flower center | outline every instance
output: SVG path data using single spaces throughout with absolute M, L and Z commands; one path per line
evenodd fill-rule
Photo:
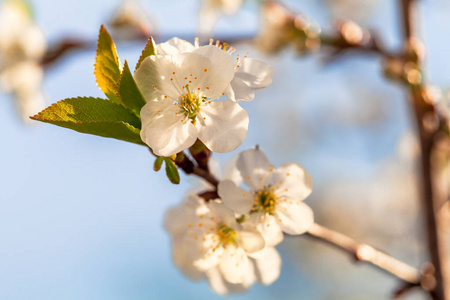
M 220 224 L 222 225 L 219 225 L 216 231 L 217 236 L 219 240 L 217 247 L 221 246 L 225 247 L 229 245 L 236 245 L 236 234 L 235 230 L 231 228 L 224 224 Z
M 207 97 L 200 97 L 197 93 L 193 92 L 189 89 L 189 85 L 186 85 L 184 89 L 186 93 L 180 95 L 180 96 L 177 100 L 179 108 L 180 108 L 182 113 L 184 114 L 194 122 L 197 115 L 201 108 L 202 103 L 206 102 Z
M 266 187 L 262 190 L 254 192 L 254 201 L 253 205 L 252 212 L 262 211 L 270 214 L 274 214 L 278 200 L 276 196 L 275 196 L 273 192 L 271 192 L 270 187 Z

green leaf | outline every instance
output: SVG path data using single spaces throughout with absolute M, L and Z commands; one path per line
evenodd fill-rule
M 164 158 L 166 169 L 166 174 L 169 180 L 174 184 L 178 184 L 180 183 L 180 179 L 179 175 L 178 170 L 174 162 L 170 158 L 166 157 Z
M 94 73 L 97 83 L 100 88 L 111 101 L 118 103 L 119 101 L 118 97 L 115 92 L 116 85 L 119 80 L 121 75 L 119 58 L 116 51 L 116 47 L 111 37 L 104 26 L 102 25 L 100 29 L 97 45 L 96 56 L 94 68 Z
M 87 97 L 79 97 L 62 100 L 50 106 L 31 118 L 32 119 L 71 129 L 79 132 L 117 139 L 142 145 L 147 145 L 140 139 L 140 120 L 131 112 L 125 108 L 106 99 Z
M 150 56 L 152 55 L 156 55 L 157 53 L 156 49 L 156 45 L 152 37 L 150 37 L 137 63 L 135 69 L 135 71 L 139 68 L 142 62 L 145 58 Z
M 156 170 L 156 172 L 160 170 L 163 162 L 164 160 L 164 158 L 162 157 L 157 157 L 154 163 L 154 167 L 153 168 L 155 172 Z
M 146 102 L 137 85 L 129 68 L 127 61 L 125 59 L 125 62 L 122 74 L 118 83 L 117 90 L 117 94 L 121 102 L 124 106 L 132 111 L 140 118 L 140 111 L 142 107 L 146 104 Z

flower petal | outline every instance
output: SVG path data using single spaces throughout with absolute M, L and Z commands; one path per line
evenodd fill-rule
M 179 205 L 172 207 L 167 211 L 164 220 L 164 227 L 171 235 L 187 233 L 186 232 L 188 228 L 188 223 L 196 223 L 198 220 L 198 216 L 207 214 L 209 210 L 205 203 L 204 199 L 200 197 L 194 193 L 190 193 Z
M 311 194 L 313 185 L 311 176 L 299 164 L 291 163 L 287 163 L 276 169 L 273 173 L 273 183 L 280 188 L 276 189 L 276 194 L 278 198 L 283 198 L 288 200 L 297 201 L 302 201 Z
M 239 247 L 229 246 L 223 250 L 222 259 L 220 262 L 219 268 L 225 280 L 231 283 L 235 284 L 244 283 L 248 270 L 249 266 L 249 261 L 244 249 Z
M 230 227 L 234 229 L 240 229 L 240 225 L 236 222 L 234 215 L 230 209 L 222 203 L 221 203 L 214 201 L 210 201 L 206 204 L 210 211 L 212 215 L 214 215 L 215 219 L 219 221 L 221 223 L 223 223 Z
M 228 87 L 227 88 L 225 92 L 225 94 L 230 100 L 235 101 L 249 101 L 253 100 L 254 96 L 255 96 L 254 93 L 250 87 L 240 78 L 236 76 L 235 76 Z
M 184 275 L 194 280 L 199 280 L 204 278 L 205 274 L 197 269 L 193 264 L 193 260 L 189 257 L 188 252 L 190 245 L 189 243 L 185 243 L 183 239 L 177 237 L 172 240 L 172 257 L 176 266 L 181 270 Z
M 252 193 L 245 190 L 236 186 L 235 183 L 229 180 L 225 180 L 220 182 L 218 186 L 218 193 L 224 204 L 226 206 L 237 213 L 242 215 L 248 213 L 251 209 L 253 205 L 253 197 Z
M 181 52 L 182 53 L 191 52 L 196 49 L 195 46 L 185 40 L 183 40 L 177 37 L 173 37 L 166 42 L 158 44 L 157 47 L 157 51 L 158 55 L 173 55 Z
M 271 67 L 264 62 L 256 59 L 249 58 L 245 58 L 240 64 L 239 68 L 237 68 L 235 76 L 241 79 L 249 88 L 254 89 L 258 89 L 266 87 L 272 83 L 272 78 L 274 71 Z
M 164 110 L 160 110 L 160 113 L 156 113 L 161 106 L 160 101 L 150 101 L 141 109 L 141 113 L 143 124 L 141 131 L 141 138 L 153 151 L 157 155 L 166 157 L 177 153 L 193 145 L 197 138 L 197 130 L 193 124 L 184 115 L 176 114 L 179 108 L 173 105 L 162 104 L 167 106 Z M 144 118 L 144 116 L 149 116 L 149 118 Z
M 271 174 L 270 170 L 274 167 L 269 161 L 266 156 L 261 150 L 257 149 L 251 149 L 241 153 L 237 161 L 237 167 L 240 171 L 244 180 L 245 184 L 252 188 L 256 190 L 262 189 L 266 185 L 268 184 Z
M 257 225 L 258 230 L 260 231 L 266 242 L 267 247 L 272 247 L 277 245 L 283 241 L 284 237 L 283 233 L 280 226 L 279 221 L 272 215 L 265 213 L 261 213 L 259 219 L 254 221 Z M 258 214 L 256 213 L 251 215 L 252 220 L 253 215 L 258 216 Z
M 195 91 L 198 90 L 202 91 L 203 95 L 211 99 L 217 99 L 222 95 L 234 76 L 234 68 L 231 56 L 219 48 L 214 46 L 204 46 L 193 51 L 183 60 L 182 68 L 192 74 L 194 79 L 190 85 Z
M 236 155 L 226 163 L 223 170 L 222 179 L 225 180 L 229 180 L 233 181 L 236 185 L 238 185 L 242 184 L 243 180 L 240 172 L 237 168 L 236 164 L 238 157 L 238 155 Z
M 166 96 L 170 97 L 173 100 L 177 99 L 182 93 L 182 89 L 176 85 L 173 84 L 173 80 L 169 80 L 173 77 L 173 72 L 178 73 L 180 69 L 179 65 L 184 59 L 187 54 L 180 54 L 172 56 L 151 56 L 144 59 L 135 73 L 135 80 L 142 94 L 147 102 Z
M 240 238 L 239 246 L 243 248 L 249 254 L 257 252 L 265 248 L 266 243 L 262 235 L 258 231 L 254 230 L 241 230 L 243 231 L 239 231 L 239 240 Z
M 298 201 L 288 201 L 286 202 L 282 202 L 278 204 L 278 207 L 275 213 L 276 217 L 280 219 L 280 226 L 283 231 L 287 233 L 292 235 L 301 234 L 307 231 L 314 222 L 314 216 L 313 212 L 310 207 L 302 202 Z
M 198 137 L 211 151 L 221 153 L 229 152 L 240 146 L 245 139 L 247 134 L 249 119 L 246 111 L 236 103 L 230 100 L 219 102 L 213 102 L 202 108 L 202 109 L 197 117 L 197 127 L 199 131 Z
M 199 250 L 200 251 L 206 249 L 206 252 L 200 253 L 203 255 L 199 256 L 197 255 L 198 258 L 193 261 L 193 265 L 200 271 L 206 271 L 217 266 L 222 260 L 224 253 L 224 249 L 222 246 L 215 248 L 210 242 L 206 241 L 207 242 L 203 243 L 204 247 L 202 247 L 196 249 L 192 247 L 188 251 L 195 251 L 195 253 L 190 253 L 191 257 L 195 257 L 196 254 L 200 254 Z
M 223 276 L 218 268 L 213 268 L 207 271 L 206 275 L 207 275 L 209 281 L 210 287 L 214 292 L 220 295 L 224 295 L 230 293 L 241 293 L 246 291 L 256 280 L 256 276 L 253 264 L 249 262 L 249 267 L 243 283 L 237 284 L 232 284 L 224 280 Z
M 254 261 L 255 265 L 255 272 L 259 281 L 265 285 L 269 285 L 278 279 L 280 275 L 282 262 L 281 257 L 277 250 L 273 247 L 267 248 L 263 251 L 262 256 Z

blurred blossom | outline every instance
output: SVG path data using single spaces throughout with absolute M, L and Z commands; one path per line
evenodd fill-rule
M 0 8 L 0 83 L 1 87 L 4 91 L 13 95 L 18 112 L 24 122 L 29 122 L 29 116 L 36 113 L 45 107 L 45 101 L 41 86 L 43 78 L 43 69 L 40 62 L 45 53 L 47 46 L 46 40 L 42 32 L 32 20 L 29 6 L 25 2 L 18 0 L 8 0 L 3 2 Z
M 199 13 L 199 36 L 203 38 L 211 36 L 213 32 L 214 27 L 218 20 L 222 15 L 235 15 L 243 3 L 243 0 L 201 0 L 201 5 Z
M 379 4 L 380 0 L 322 0 L 330 10 L 331 14 L 334 18 L 341 19 L 351 20 L 359 22 L 363 21 L 372 15 L 376 8 Z
M 305 17 L 294 13 L 280 3 L 273 1 L 267 1 L 263 3 L 261 10 L 261 29 L 257 38 L 257 44 L 261 51 L 271 53 L 275 53 L 281 50 L 288 45 L 295 45 L 299 53 L 316 49 L 320 46 L 320 42 L 318 35 L 320 32 L 320 28 Z
M 139 0 L 123 0 L 111 17 L 108 22 L 112 29 L 119 39 L 147 38 L 155 34 L 155 26 L 154 21 L 144 8 L 142 6 Z
M 232 292 L 242 292 L 248 289 L 253 283 L 258 282 L 265 284 L 270 284 L 279 277 L 281 266 L 281 258 L 275 248 L 265 248 L 265 243 L 260 233 L 250 224 L 245 222 L 241 224 L 237 222 L 232 212 L 227 209 L 218 199 L 207 202 L 195 194 L 189 194 L 181 204 L 170 209 L 167 213 L 165 219 L 165 227 L 171 236 L 172 244 L 172 254 L 174 262 L 186 276 L 194 280 L 207 279 L 213 291 L 219 294 L 226 294 Z

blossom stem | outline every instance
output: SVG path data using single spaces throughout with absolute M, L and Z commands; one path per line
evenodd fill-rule
M 419 270 L 407 264 L 392 257 L 387 254 L 376 249 L 369 245 L 360 243 L 353 239 L 341 233 L 332 230 L 318 224 L 314 223 L 307 232 L 308 235 L 347 251 L 358 261 L 363 261 L 371 264 L 379 268 L 384 271 L 393 275 L 407 283 L 419 286 L 421 278 Z
M 204 179 L 206 181 L 213 185 L 216 190 L 219 183 L 219 182 L 215 177 L 215 176 L 210 173 L 209 170 L 206 169 L 194 164 L 183 152 L 181 152 L 177 154 L 177 158 L 175 160 L 175 164 L 187 174 L 193 174 Z
M 192 173 L 193 174 L 200 177 L 204 179 L 208 182 L 211 183 L 217 190 L 217 187 L 219 183 L 217 179 L 209 172 L 199 167 L 195 166 Z

